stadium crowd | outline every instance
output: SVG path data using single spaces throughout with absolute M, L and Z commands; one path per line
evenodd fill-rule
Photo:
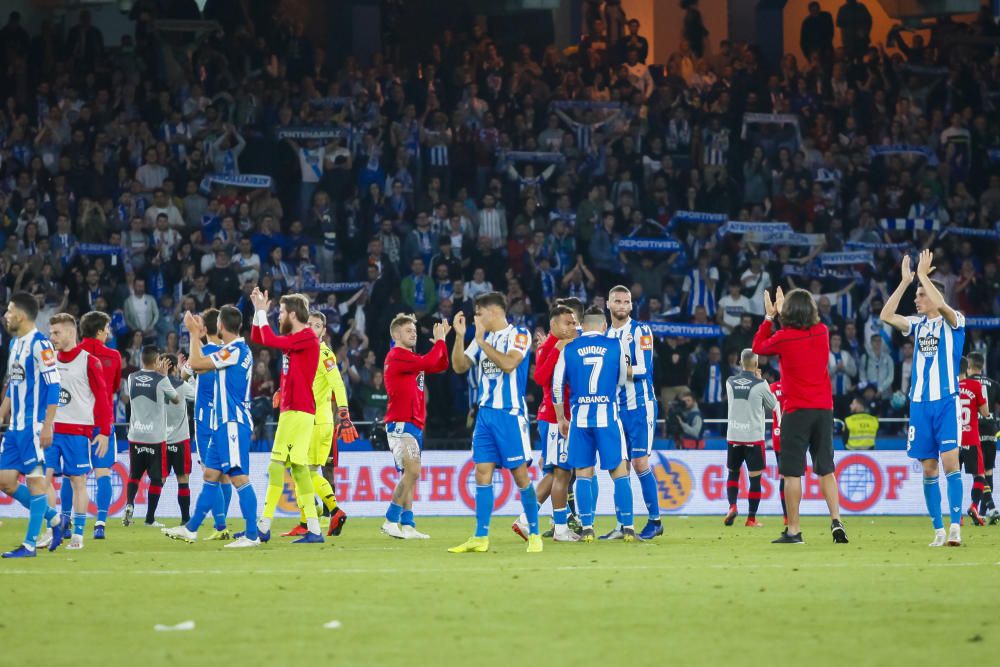
M 654 62 L 641 26 L 613 2 L 586 2 L 584 36 L 571 48 L 495 40 L 480 22 L 423 38 L 417 59 L 399 26 L 406 16 L 387 12 L 385 31 L 395 45 L 366 66 L 353 59 L 331 63 L 322 45 L 310 43 L 300 21 L 228 12 L 204 16 L 222 25 L 186 41 L 154 23 L 160 18 L 199 18 L 195 3 L 136 2 L 134 34 L 110 46 L 84 9 L 68 29 L 49 22 L 29 35 L 15 11 L 0 32 L 0 302 L 20 288 L 38 295 L 41 327 L 57 312 L 107 311 L 127 367 L 138 368 L 143 343 L 154 342 L 169 353 L 188 349 L 184 313 L 235 302 L 249 327 L 255 285 L 274 296 L 303 291 L 323 311 L 354 413 L 373 420 L 385 412 L 382 360 L 389 349 L 388 323 L 400 312 L 416 312 L 425 339 L 433 322 L 470 309 L 473 297 L 494 288 L 506 294 L 512 322 L 542 331 L 555 298 L 574 296 L 600 306 L 612 285 L 631 287 L 636 319 L 656 323 L 655 378 L 663 416 L 689 388 L 704 418 L 725 417 L 725 379 L 734 372 L 763 315 L 762 292 L 776 286 L 809 288 L 832 335 L 830 366 L 839 417 L 858 394 L 876 416 L 904 415 L 913 347 L 877 318 L 903 252 L 931 247 L 946 299 L 971 316 L 1000 316 L 997 239 L 1000 216 L 1000 172 L 992 159 L 1000 147 L 1000 59 L 994 46 L 962 38 L 1000 35 L 987 7 L 971 24 L 940 20 L 928 38 L 894 29 L 888 36 L 873 35 L 865 4 L 848 0 L 835 19 L 815 6 L 802 27 L 801 51 L 769 64 L 755 45 L 710 39 L 693 0 L 685 0 L 684 42 L 663 64 Z M 430 423 L 444 433 L 464 433 L 470 400 L 467 379 L 451 372 L 428 378 Z M 271 416 L 279 360 L 266 349 L 256 350 L 252 392 L 257 422 Z M 1000 339 L 984 328 L 970 330 L 969 349 L 985 353 L 991 375 L 1000 368 Z M 781 231 L 766 231 L 766 222 L 788 223 Z M 842 30 L 844 47 L 833 47 L 834 31 Z

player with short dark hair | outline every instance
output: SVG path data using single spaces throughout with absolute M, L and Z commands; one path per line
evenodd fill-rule
M 740 356 L 741 371 L 726 380 L 726 388 L 728 407 L 727 432 L 727 467 L 728 471 L 727 490 L 729 509 L 723 525 L 732 526 L 738 513 L 737 502 L 742 467 L 745 462 L 749 477 L 748 516 L 745 526 L 750 527 L 759 527 L 763 525 L 755 519 L 761 498 L 761 477 L 765 467 L 764 447 L 765 419 L 768 410 L 777 409 L 777 400 L 761 377 L 757 356 L 751 349 L 744 349 Z
M 515 481 L 529 526 L 528 553 L 538 553 L 544 549 L 538 528 L 538 505 L 536 493 L 528 472 L 528 466 L 532 460 L 527 407 L 525 398 L 531 341 L 528 329 L 508 323 L 504 294 L 489 291 L 475 299 L 475 339 L 465 347 L 466 320 L 463 312 L 456 314 L 453 324 L 456 336 L 451 358 L 454 371 L 462 375 L 475 366 L 479 392 L 479 408 L 472 440 L 473 460 L 476 465 L 476 530 L 474 536 L 462 544 L 448 550 L 453 553 L 487 552 L 489 548 L 489 527 L 494 505 L 493 476 L 497 466 L 509 470 Z
M 213 403 L 211 421 L 214 431 L 202 453 L 204 483 L 191 518 L 186 524 L 164 530 L 167 537 L 192 543 L 197 540 L 197 531 L 207 515 L 216 507 L 223 475 L 228 476 L 235 487 L 246 526 L 225 548 L 257 548 L 263 540 L 256 525 L 257 497 L 249 480 L 250 444 L 253 427 L 250 409 L 250 385 L 254 359 L 249 347 L 240 333 L 242 329 L 242 315 L 236 307 L 228 305 L 220 309 L 218 317 L 218 333 L 223 345 L 209 356 L 204 354 L 201 340 L 207 336 L 204 321 L 189 312 L 185 316 L 185 325 L 191 333 L 191 356 L 189 363 L 194 372 L 201 373 L 214 369 L 210 377 L 213 381 Z
M 204 365 L 204 370 L 195 372 L 188 361 L 182 371 L 182 377 L 195 376 L 194 427 L 194 448 L 203 467 L 215 429 L 213 419 L 216 373 L 214 366 Z M 215 530 L 204 541 L 225 540 L 231 539 L 231 534 L 227 527 L 227 517 L 233 489 L 231 481 L 227 474 L 222 474 L 218 481 L 220 493 L 214 496 L 214 504 L 211 511 Z M 219 334 L 219 322 L 220 310 L 213 308 L 202 311 L 201 322 L 204 333 L 201 348 L 203 356 L 209 357 L 220 349 L 223 342 Z M 242 330 L 242 318 L 237 331 Z
M 314 330 L 309 327 L 308 299 L 302 294 L 283 295 L 279 301 L 279 324 L 281 335 L 273 333 L 267 317 L 267 310 L 270 304 L 268 293 L 255 288 L 250 296 L 255 309 L 252 332 L 252 339 L 255 343 L 277 348 L 284 353 L 280 391 L 280 412 L 272 450 L 264 509 L 259 522 L 261 541 L 270 540 L 270 526 L 279 500 L 284 491 L 284 467 L 290 467 L 295 486 L 298 505 L 305 512 L 308 533 L 292 543 L 299 544 L 324 543 L 313 498 L 315 491 L 308 465 L 316 411 L 316 404 L 312 386 L 319 361 L 319 340 Z
M 567 440 L 560 431 L 552 397 L 552 376 L 564 346 L 576 337 L 579 322 L 573 309 L 569 305 L 557 304 L 549 312 L 549 335 L 536 351 L 534 382 L 542 389 L 543 396 L 538 408 L 537 421 L 543 455 L 543 477 L 538 483 L 536 489 L 540 507 L 551 496 L 554 526 L 552 535 L 555 541 L 577 541 L 580 537 L 569 528 L 568 496 L 573 473 L 569 460 Z M 526 541 L 529 533 L 526 517 L 522 514 L 511 528 Z
M 623 541 L 632 542 L 637 540 L 634 528 L 632 491 L 627 460 L 628 448 L 620 416 L 619 391 L 626 383 L 629 365 L 625 350 L 619 339 L 606 335 L 607 323 L 603 308 L 591 307 L 584 312 L 582 334 L 565 346 L 553 372 L 552 385 L 553 404 L 562 434 L 569 440 L 569 463 L 576 469 L 578 482 L 577 501 L 582 525 L 581 540 L 592 543 L 596 538 L 593 525 L 597 505 L 591 490 L 598 457 L 602 468 L 608 471 L 613 481 L 616 513 L 622 526 Z M 571 417 L 567 419 L 563 410 L 566 400 L 571 401 Z M 568 385 L 570 397 L 566 396 L 565 389 Z
M 162 467 L 162 478 L 165 483 L 171 472 L 176 476 L 178 489 L 178 503 L 181 513 L 182 524 L 190 520 L 190 493 L 191 453 L 190 430 L 188 410 L 188 402 L 194 403 L 196 391 L 193 385 L 181 379 L 178 357 L 172 354 L 166 354 L 162 356 L 167 362 L 167 376 L 171 384 L 180 397 L 180 402 L 166 404 L 166 423 L 167 429 Z
M 382 528 L 383 533 L 396 539 L 427 539 L 429 536 L 417 530 L 413 510 L 413 496 L 421 473 L 421 452 L 426 415 L 425 394 L 425 373 L 442 373 L 448 369 L 448 354 L 445 340 L 451 328 L 447 322 L 436 322 L 433 327 L 433 346 L 428 353 L 421 355 L 415 353 L 418 332 L 416 317 L 408 314 L 399 314 L 390 322 L 390 335 L 394 344 L 385 357 L 383 371 L 388 404 L 384 418 L 388 445 L 401 476 L 394 489 Z
M 980 383 L 986 391 L 987 401 L 987 407 L 991 413 L 989 417 L 979 417 L 979 429 L 984 465 L 984 481 L 983 494 L 979 509 L 980 513 L 992 526 L 1000 522 L 1000 515 L 995 506 L 993 498 L 993 473 L 996 459 L 997 445 L 997 431 L 1000 430 L 994 411 L 1000 399 L 1000 385 L 995 381 L 985 374 L 985 356 L 978 352 L 972 352 L 967 356 L 968 362 L 969 376 Z
M 101 361 L 77 343 L 77 322 L 71 314 L 61 313 L 50 318 L 50 337 L 57 351 L 56 366 L 60 375 L 60 395 L 54 428 L 53 445 L 44 453 L 50 481 L 56 474 L 63 477 L 61 492 L 64 539 L 71 530 L 71 540 L 68 549 L 83 549 L 83 534 L 89 503 L 86 477 L 91 468 L 91 442 L 92 436 L 99 455 L 103 455 L 108 448 L 113 419 L 106 399 L 107 393 Z
M 961 427 L 960 460 L 967 474 L 974 476 L 971 492 L 971 504 L 966 512 L 975 526 L 984 526 L 985 522 L 979 511 L 985 484 L 985 469 L 979 427 L 979 418 L 990 418 L 988 398 L 985 388 L 976 380 L 969 377 L 969 360 L 964 357 L 960 360 L 959 371 L 959 386 L 958 397 L 961 408 Z
M 134 504 L 140 482 L 144 474 L 149 476 L 150 481 L 147 494 L 147 508 L 145 522 L 146 527 L 164 527 L 154 517 L 162 490 L 164 445 L 167 431 L 166 403 L 179 403 L 180 397 L 167 377 L 168 362 L 153 345 L 146 345 L 141 350 L 141 369 L 130 374 L 126 381 L 123 397 L 131 406 L 128 434 L 130 464 L 127 488 L 127 502 L 123 518 L 123 526 L 131 526 L 134 513 Z
M 960 440 L 960 407 L 958 397 L 958 370 L 965 339 L 965 316 L 945 303 L 941 284 L 931 279 L 933 255 L 929 249 L 920 253 L 915 276 L 911 269 L 910 256 L 904 256 L 901 265 L 901 281 L 882 309 L 880 318 L 907 336 L 914 335 L 914 349 L 911 383 L 909 392 L 910 408 L 907 448 L 908 456 L 920 461 L 923 469 L 923 486 L 925 501 L 936 533 L 930 547 L 960 546 L 963 493 L 959 452 Z M 915 277 L 919 282 L 915 299 L 917 315 L 906 317 L 897 314 L 898 305 Z M 945 470 L 951 523 L 947 536 L 943 527 L 939 478 L 939 459 Z
M 26 292 L 16 292 L 10 296 L 4 320 L 6 328 L 13 338 L 9 348 L 7 388 L 0 410 L 0 422 L 11 420 L 0 444 L 0 489 L 30 511 L 26 535 L 21 545 L 3 554 L 3 558 L 36 557 L 36 547 L 47 546 L 36 541 L 44 523 L 54 529 L 60 527 L 59 513 L 48 505 L 49 485 L 45 476 L 43 452 L 51 446 L 60 391 L 60 378 L 56 363 L 56 354 L 50 342 L 35 326 L 39 306 L 34 296 Z M 63 530 L 52 530 L 48 548 L 55 551 L 63 539 Z M 17 482 L 20 475 L 25 477 L 24 485 Z
M 109 347 L 105 343 L 110 337 L 110 316 L 100 311 L 90 311 L 81 317 L 80 322 L 81 347 L 100 361 L 105 383 L 106 397 L 105 404 L 112 417 L 112 424 L 109 436 L 108 446 L 103 450 L 96 444 L 91 444 L 91 458 L 96 486 L 95 502 L 97 510 L 93 533 L 94 539 L 105 539 L 106 524 L 112 496 L 111 469 L 116 460 L 118 444 L 114 424 L 114 403 L 122 382 L 122 358 L 118 351 Z

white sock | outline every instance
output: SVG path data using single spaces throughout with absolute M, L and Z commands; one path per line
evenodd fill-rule
M 271 527 L 271 517 L 261 517 L 258 522 L 258 529 L 265 532 L 269 531 Z
M 527 524 L 528 522 L 527 517 L 526 519 L 526 514 L 522 512 L 519 517 L 518 522 L 523 524 Z
M 73 534 L 71 538 L 71 542 L 75 544 L 82 544 L 83 542 L 83 535 Z
M 95 527 L 98 526 L 105 526 L 105 522 L 103 521 L 96 521 L 95 523 Z
M 306 521 L 307 525 L 307 528 L 310 533 L 321 534 L 321 531 L 318 517 L 308 517 Z

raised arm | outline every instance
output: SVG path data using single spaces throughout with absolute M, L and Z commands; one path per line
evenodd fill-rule
M 943 296 L 931 280 L 930 275 L 936 268 L 932 265 L 933 255 L 930 250 L 923 250 L 920 254 L 917 269 L 918 280 L 933 308 L 938 310 L 951 328 L 958 328 L 960 324 L 958 313 L 946 303 Z
M 475 320 L 476 328 L 476 343 L 483 354 L 505 373 L 509 373 L 515 370 L 524 358 L 530 348 L 530 337 L 526 334 L 517 334 L 512 348 L 506 352 L 501 353 L 490 343 L 485 338 L 485 332 L 477 316 Z
M 897 314 L 898 307 L 903 296 L 914 278 L 910 265 L 910 259 L 908 255 L 902 258 L 901 269 L 901 281 L 895 290 L 887 299 L 880 314 L 880 319 L 907 335 L 911 328 L 910 321 L 905 317 Z
M 472 367 L 472 361 L 466 353 L 465 343 L 466 321 L 464 313 L 460 311 L 455 316 L 453 322 L 453 327 L 456 333 L 451 356 L 452 368 L 458 374 L 466 373 Z

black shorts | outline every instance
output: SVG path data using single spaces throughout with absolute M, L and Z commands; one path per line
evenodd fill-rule
M 728 443 L 727 464 L 727 468 L 731 471 L 737 472 L 745 461 L 748 472 L 756 472 L 763 471 L 765 467 L 764 454 L 764 444 L 740 444 Z
M 984 440 L 981 445 L 981 447 L 985 471 L 991 471 L 994 469 L 996 460 L 997 449 L 996 440 L 988 441 Z
M 835 469 L 833 451 L 833 411 L 820 409 L 801 409 L 782 415 L 781 456 L 778 470 L 783 477 L 803 477 L 806 469 L 806 453 L 808 452 L 812 462 L 813 472 L 820 477 L 833 473 Z
M 148 474 L 151 486 L 162 486 L 163 480 L 163 450 L 165 446 L 163 443 L 141 443 L 129 442 L 129 455 L 130 465 L 129 474 L 130 480 L 137 482 L 141 480 L 144 474 Z
M 981 476 L 985 474 L 984 462 L 982 449 L 980 447 L 968 446 L 964 446 L 960 448 L 960 462 L 967 474 L 975 476 Z
M 185 440 L 177 443 L 166 444 L 165 451 L 162 461 L 162 475 L 165 481 L 172 471 L 177 476 L 190 474 L 192 466 L 191 449 L 190 440 Z

